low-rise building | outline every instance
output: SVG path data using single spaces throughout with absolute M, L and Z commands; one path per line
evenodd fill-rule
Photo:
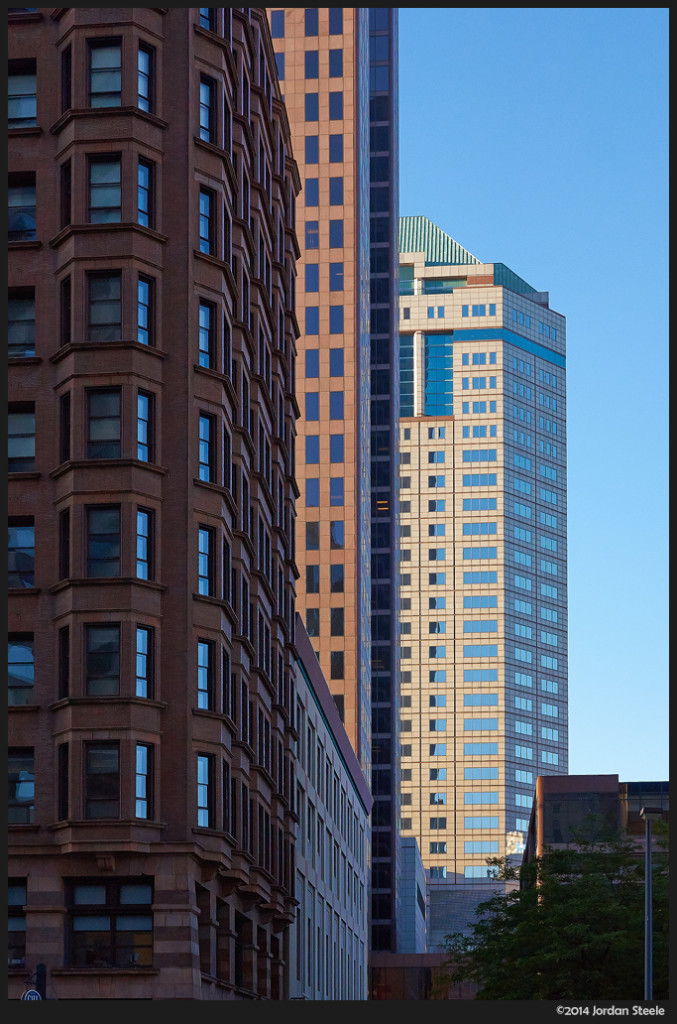
M 367 973 L 368 927 L 367 898 L 369 850 L 369 817 L 373 800 L 300 617 L 296 618 L 296 635 L 295 722 L 298 739 L 295 755 L 295 808 L 298 819 L 295 847 L 295 875 L 296 919 L 290 930 L 288 964 L 290 999 L 335 1000 L 362 1000 L 367 998 Z

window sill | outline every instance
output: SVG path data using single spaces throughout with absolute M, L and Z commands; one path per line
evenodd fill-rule
M 8 240 L 8 250 L 11 251 L 32 251 L 40 249 L 42 246 L 42 242 L 38 240 Z
M 12 23 L 21 22 L 37 22 L 42 20 L 42 15 L 37 11 L 28 12 L 24 11 L 17 11 L 15 12 L 8 12 L 8 22 Z
M 43 361 L 38 357 L 25 355 L 21 356 L 17 355 L 18 356 L 8 356 L 8 365 L 38 365 Z
M 128 340 L 104 341 L 98 342 L 94 341 L 70 342 L 57 350 L 54 354 L 49 357 L 50 362 L 57 363 L 70 354 L 81 351 L 93 351 L 105 348 L 109 350 L 122 348 L 140 351 L 161 359 L 166 359 L 168 355 L 165 351 L 154 346 L 144 345 L 133 339 Z
M 40 473 L 33 471 L 18 471 L 14 472 L 10 471 L 7 476 L 11 480 L 35 480 L 40 479 L 41 475 Z
M 140 585 L 156 590 L 164 592 L 166 589 L 165 585 L 136 577 L 122 576 L 112 576 L 108 577 L 100 576 L 93 576 L 89 577 L 72 577 L 61 581 L 48 588 L 48 592 L 52 594 L 57 593 L 69 587 L 84 587 L 94 585 L 98 586 L 102 584 L 106 586 L 121 585 Z
M 57 711 L 62 708 L 69 706 L 116 703 L 149 706 L 161 710 L 166 710 L 168 703 L 152 698 L 143 698 L 134 696 L 114 695 L 82 696 L 70 696 L 60 698 L 49 706 L 49 711 Z
M 25 137 L 31 137 L 40 136 L 44 130 L 38 126 L 18 126 L 14 127 L 8 127 L 8 138 Z M 19 20 L 19 17 L 10 15 L 11 21 L 22 20 L 35 19 L 35 15 L 25 16 Z M 41 17 L 38 14 L 38 19 Z
M 8 596 L 35 595 L 41 593 L 41 588 L 33 587 L 8 587 Z
M 51 479 L 56 479 L 68 472 L 73 470 L 115 466 L 118 467 L 125 467 L 134 466 L 151 471 L 160 475 L 166 475 L 167 471 L 164 467 L 154 464 L 135 459 L 122 458 L 120 459 L 98 459 L 70 460 L 64 463 L 49 474 Z
M 50 133 L 56 135 L 66 127 L 72 120 L 84 118 L 103 118 L 111 116 L 118 117 L 125 115 L 132 115 L 140 118 L 159 128 L 164 129 L 168 128 L 168 122 L 149 112 L 142 110 L 135 106 L 118 106 L 116 107 L 100 107 L 72 108 L 64 112 L 50 128 Z
M 49 240 L 49 246 L 54 249 L 59 247 L 63 242 L 73 235 L 82 234 L 99 233 L 103 228 L 107 232 L 119 233 L 125 231 L 139 232 L 144 235 L 165 244 L 169 241 L 168 237 L 153 229 L 141 225 L 134 221 L 119 221 L 121 222 L 72 224 L 66 225 L 59 233 Z

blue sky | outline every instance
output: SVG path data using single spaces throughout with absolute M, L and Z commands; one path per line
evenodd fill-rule
M 400 8 L 400 214 L 427 216 L 483 262 L 503 262 L 538 290 L 549 291 L 551 307 L 567 317 L 569 593 L 570 774 L 613 773 L 623 781 L 668 779 L 668 333 L 667 329 L 668 139 L 668 8 Z

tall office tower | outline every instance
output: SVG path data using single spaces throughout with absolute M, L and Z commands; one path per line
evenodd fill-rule
M 294 198 L 299 186 L 264 8 L 67 8 L 9 10 L 9 753 L 10 993 L 16 998 L 38 963 L 46 965 L 49 998 L 284 998 L 285 940 L 294 912 L 293 699 L 295 598 L 293 445 L 295 431 Z
M 371 761 L 370 710 L 369 306 L 368 135 L 368 13 L 366 9 L 286 8 L 268 9 L 278 66 L 302 186 L 297 205 L 297 228 L 301 252 L 296 289 L 296 306 L 300 332 L 296 383 L 301 416 L 298 426 L 296 472 L 301 495 L 297 503 L 297 549 L 301 575 L 298 586 L 299 609 L 363 771 L 368 775 Z
M 296 210 L 301 254 L 296 299 L 300 331 L 297 385 L 301 415 L 298 425 L 297 469 L 300 491 L 298 514 L 299 608 L 361 765 L 369 779 L 374 756 L 376 773 L 374 822 L 379 866 L 374 875 L 373 938 L 379 948 L 395 948 L 397 842 L 395 704 L 398 642 L 396 632 L 397 595 L 393 593 L 392 554 L 396 523 L 396 483 L 393 467 L 397 399 L 392 290 L 397 268 L 397 17 L 395 9 L 329 8 L 267 9 L 303 187 Z M 372 689 L 379 693 L 380 706 L 372 723 Z
M 548 293 L 537 292 L 501 263 L 483 264 L 423 216 L 400 220 L 401 487 L 402 796 L 403 834 L 417 836 L 429 878 L 429 939 L 433 948 L 447 932 L 464 925 L 483 889 L 493 884 L 486 857 L 522 853 L 537 776 L 567 773 L 567 631 L 565 318 L 550 309 Z

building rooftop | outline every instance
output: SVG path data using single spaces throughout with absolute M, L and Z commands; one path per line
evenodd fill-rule
M 424 252 L 426 256 L 426 265 L 453 265 L 476 264 L 482 263 L 426 217 L 422 216 L 400 217 L 399 228 L 399 242 L 400 252 Z
M 400 217 L 399 226 L 399 243 L 400 253 L 425 253 L 425 266 L 483 265 L 479 260 L 426 217 L 422 216 Z M 534 294 L 536 290 L 504 264 L 500 262 L 486 265 L 493 266 L 494 284 L 507 288 L 520 294 Z

